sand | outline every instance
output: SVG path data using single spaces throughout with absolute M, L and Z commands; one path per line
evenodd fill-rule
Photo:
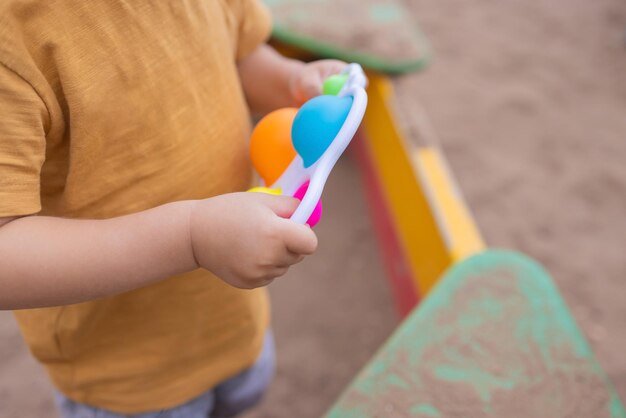
M 437 56 L 426 73 L 397 79 L 399 108 L 407 115 L 406 131 L 412 132 L 410 110 L 418 101 L 426 110 L 480 227 L 491 246 L 514 248 L 534 256 L 549 269 L 622 398 L 626 402 L 626 243 L 626 96 L 626 3 L 622 0 L 514 0 L 438 1 L 406 1 L 432 43 Z M 275 324 L 280 360 L 277 380 L 263 406 L 246 418 L 317 417 L 332 403 L 342 388 L 391 331 L 396 320 L 352 164 L 346 159 L 332 177 L 326 201 L 327 214 L 319 228 L 320 251 L 272 287 Z M 0 418 L 53 418 L 50 388 L 41 370 L 30 360 L 9 313 L 0 313 Z
M 418 0 L 406 2 L 431 40 L 436 54 L 430 69 L 422 74 L 397 80 L 399 110 L 407 110 L 419 100 L 427 112 L 463 191 L 489 246 L 518 249 L 538 259 L 550 271 L 603 366 L 615 384 L 622 400 L 626 400 L 626 175 L 626 3 L 622 0 L 521 0 L 465 2 L 460 0 L 437 2 Z
M 366 374 L 371 380 L 365 382 L 362 375 L 357 386 L 341 398 L 338 418 L 346 411 L 353 411 L 353 416 L 383 417 L 404 418 L 414 417 L 477 418 L 497 417 L 516 418 L 572 417 L 603 418 L 611 417 L 610 396 L 604 385 L 604 378 L 588 360 L 581 357 L 580 346 L 573 340 L 563 343 L 575 334 L 568 326 L 568 318 L 559 315 L 562 304 L 551 285 L 533 271 L 533 265 L 500 251 L 500 261 L 485 262 L 485 257 L 471 260 L 448 275 L 447 288 L 438 290 L 437 301 L 448 300 L 446 305 L 438 303 L 423 307 L 425 315 L 410 318 L 413 326 L 402 328 L 400 341 L 396 335 L 385 353 L 378 357 L 375 369 L 368 368 Z M 415 415 L 416 407 L 425 415 Z

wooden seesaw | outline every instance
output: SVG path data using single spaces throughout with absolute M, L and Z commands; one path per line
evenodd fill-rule
M 414 37 L 415 53 L 404 60 L 395 61 L 345 49 L 306 34 L 306 24 L 297 17 L 314 16 L 316 8 L 327 14 L 329 0 L 308 1 L 309 10 L 302 11 L 303 3 L 292 0 L 268 1 L 276 16 L 274 38 L 284 53 L 306 59 L 333 57 L 361 63 L 364 67 L 380 71 L 369 73 L 368 106 L 361 129 L 351 146 L 358 163 L 397 309 L 403 320 L 390 338 L 350 384 L 325 416 L 329 418 L 408 417 L 626 417 L 626 411 L 549 275 L 539 264 L 519 252 L 487 249 L 448 166 L 429 129 L 418 130 L 415 138 L 407 139 L 398 127 L 391 102 L 393 93 L 391 80 L 380 72 L 396 73 L 421 69 L 429 58 L 423 36 Z M 399 5 L 386 1 L 386 7 L 369 10 L 360 19 L 370 17 L 396 28 L 404 16 Z M 421 120 L 424 115 L 411 115 Z

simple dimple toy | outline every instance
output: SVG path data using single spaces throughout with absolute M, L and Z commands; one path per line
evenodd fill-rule
M 322 95 L 312 98 L 299 108 L 283 108 L 269 114 L 259 121 L 252 133 L 250 148 L 252 162 L 262 179 L 262 186 L 250 190 L 296 197 L 302 201 L 290 219 L 302 224 L 306 223 L 313 226 L 320 220 L 322 212 L 321 197 L 324 186 L 332 169 L 352 139 L 362 120 L 367 104 L 367 95 L 365 91 L 366 78 L 361 67 L 357 64 L 349 64 L 344 71 L 325 80 Z

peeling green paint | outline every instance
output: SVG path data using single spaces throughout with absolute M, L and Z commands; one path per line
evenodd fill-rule
M 427 404 L 421 404 L 416 406 L 412 407 L 410 412 L 413 414 L 425 415 L 429 417 L 434 417 L 438 418 L 442 416 L 441 415 L 438 410 L 434 406 Z
M 587 343 L 548 274 L 535 262 L 523 255 L 507 251 L 487 251 L 455 265 L 442 279 L 430 295 L 406 320 L 353 382 L 326 417 L 333 418 L 364 418 L 400 416 L 433 417 L 463 414 L 500 417 L 508 415 L 507 405 L 515 405 L 516 416 L 561 416 L 575 404 L 580 416 L 626 417 L 626 413 L 606 375 L 595 359 Z M 464 399 L 460 407 L 454 399 Z M 467 408 L 468 412 L 458 411 L 459 407 Z M 593 390 L 594 396 L 586 396 Z

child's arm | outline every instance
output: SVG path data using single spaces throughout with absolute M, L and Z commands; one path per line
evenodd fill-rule
M 185 201 L 168 204 L 146 211 L 106 220 L 76 220 L 39 216 L 15 218 L 0 218 L 0 309 L 17 309 L 74 303 L 107 296 L 137 288 L 179 273 L 202 267 L 208 269 L 233 286 L 244 288 L 262 287 L 287 271 L 288 267 L 314 251 L 317 244 L 316 236 L 308 227 L 286 220 L 299 204 L 295 199 L 255 193 L 234 193 L 199 201 Z
M 263 44 L 239 63 L 238 68 L 243 88 L 248 102 L 253 112 L 265 113 L 281 107 L 298 106 L 314 96 L 321 94 L 322 85 L 325 78 L 329 76 L 340 72 L 347 64 L 337 60 L 323 60 L 307 63 L 283 57 L 270 46 Z

